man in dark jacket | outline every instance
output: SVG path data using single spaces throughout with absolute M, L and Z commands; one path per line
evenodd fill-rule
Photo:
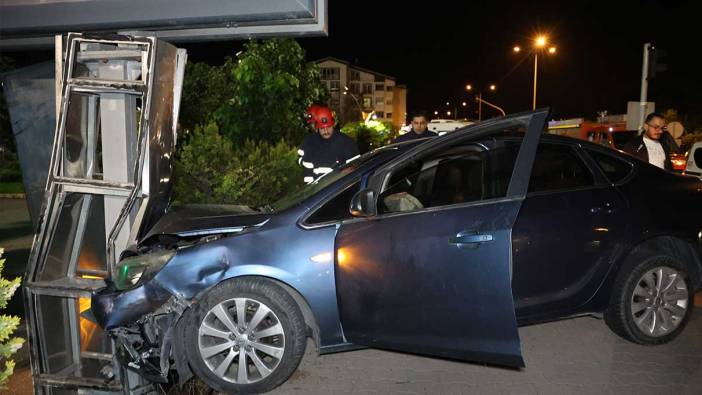
M 411 125 L 412 123 L 412 129 L 408 132 L 396 138 L 392 143 L 397 143 L 421 138 L 430 137 L 435 137 L 439 135 L 432 131 L 428 131 L 428 118 L 424 112 L 414 112 L 413 115 Z
M 304 139 L 301 147 L 298 151 L 299 158 L 298 163 L 304 167 L 304 182 L 310 183 L 325 174 L 331 172 L 333 168 L 360 154 L 356 145 L 352 139 L 339 131 L 334 130 L 335 121 L 331 109 L 324 106 L 312 105 L 307 113 L 308 123 L 312 124 L 317 132 L 309 135 Z
M 666 121 L 663 115 L 659 113 L 651 113 L 646 117 L 644 125 L 644 133 L 627 143 L 623 148 L 624 151 L 642 160 L 666 170 L 672 171 L 673 167 L 670 158 L 670 153 L 676 153 L 680 150 L 674 139 L 665 129 L 666 125 Z

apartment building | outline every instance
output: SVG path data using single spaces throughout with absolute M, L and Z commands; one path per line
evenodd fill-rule
M 343 123 L 362 119 L 362 114 L 373 112 L 378 120 L 389 121 L 397 128 L 404 126 L 406 115 L 406 102 L 407 90 L 406 86 L 397 84 L 394 77 L 353 65 L 349 62 L 331 57 L 327 57 L 314 62 L 320 67 L 321 80 L 329 88 L 330 94 L 329 104 Z

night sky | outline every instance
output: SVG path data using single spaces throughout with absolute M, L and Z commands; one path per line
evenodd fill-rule
M 523 52 L 519 55 L 512 52 L 513 45 L 529 46 L 537 32 L 545 32 L 558 50 L 556 56 L 540 56 L 537 106 L 551 105 L 555 119 L 580 116 L 595 118 L 598 111 L 607 110 L 611 114 L 626 113 L 626 102 L 639 99 L 643 44 L 648 41 L 668 53 L 664 60 L 670 70 L 660 73 L 649 83 L 649 100 L 656 101 L 658 111 L 673 107 L 691 123 L 702 124 L 702 3 L 667 1 L 609 2 L 514 2 L 436 1 L 414 6 L 405 1 L 353 1 L 329 0 L 329 37 L 298 39 L 310 59 L 334 56 L 395 77 L 408 87 L 408 110 L 446 110 L 445 102 L 470 99 L 462 90 L 467 83 L 486 88 L 491 82 L 498 85 L 497 93 L 487 93 L 483 96 L 511 112 L 531 109 L 533 70 L 533 57 Z M 213 61 L 236 50 L 241 44 L 225 43 L 187 45 L 192 59 Z
M 446 102 L 466 101 L 475 104 L 463 90 L 467 83 L 485 90 L 490 83 L 498 84 L 498 91 L 487 93 L 483 97 L 512 112 L 531 109 L 533 70 L 533 57 L 523 50 L 520 55 L 511 51 L 515 44 L 528 49 L 537 33 L 547 34 L 551 43 L 557 47 L 557 55 L 539 56 L 538 106 L 551 106 L 554 118 L 584 117 L 594 119 L 598 111 L 607 110 L 610 114 L 625 113 L 627 102 L 639 99 L 643 43 L 651 42 L 668 53 L 662 60 L 670 70 L 658 74 L 649 84 L 649 100 L 657 102 L 657 110 L 677 109 L 688 127 L 702 127 L 702 2 L 656 1 L 508 2 L 434 1 L 418 6 L 406 1 L 329 0 L 329 37 L 298 38 L 310 60 L 333 56 L 394 77 L 408 88 L 408 110 L 446 111 Z M 188 49 L 190 60 L 218 64 L 241 49 L 242 41 L 178 44 Z M 20 60 L 43 60 L 54 55 L 46 50 L 43 55 L 20 54 Z

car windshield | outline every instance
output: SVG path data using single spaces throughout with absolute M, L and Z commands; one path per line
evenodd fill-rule
M 299 204 L 306 199 L 346 176 L 352 173 L 365 164 L 380 157 L 396 156 L 399 152 L 398 145 L 379 148 L 351 159 L 342 165 L 299 190 L 288 195 L 266 207 L 270 211 L 278 212 Z M 404 146 L 415 145 L 414 144 L 401 144 Z

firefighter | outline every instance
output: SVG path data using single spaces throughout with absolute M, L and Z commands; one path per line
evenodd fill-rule
M 359 154 L 357 146 L 352 139 L 334 128 L 335 122 L 331 109 L 325 106 L 313 104 L 307 111 L 307 121 L 317 132 L 306 136 L 298 152 L 299 157 L 298 161 L 304 168 L 304 183 L 310 183 L 325 174 L 331 172 L 334 168 Z

